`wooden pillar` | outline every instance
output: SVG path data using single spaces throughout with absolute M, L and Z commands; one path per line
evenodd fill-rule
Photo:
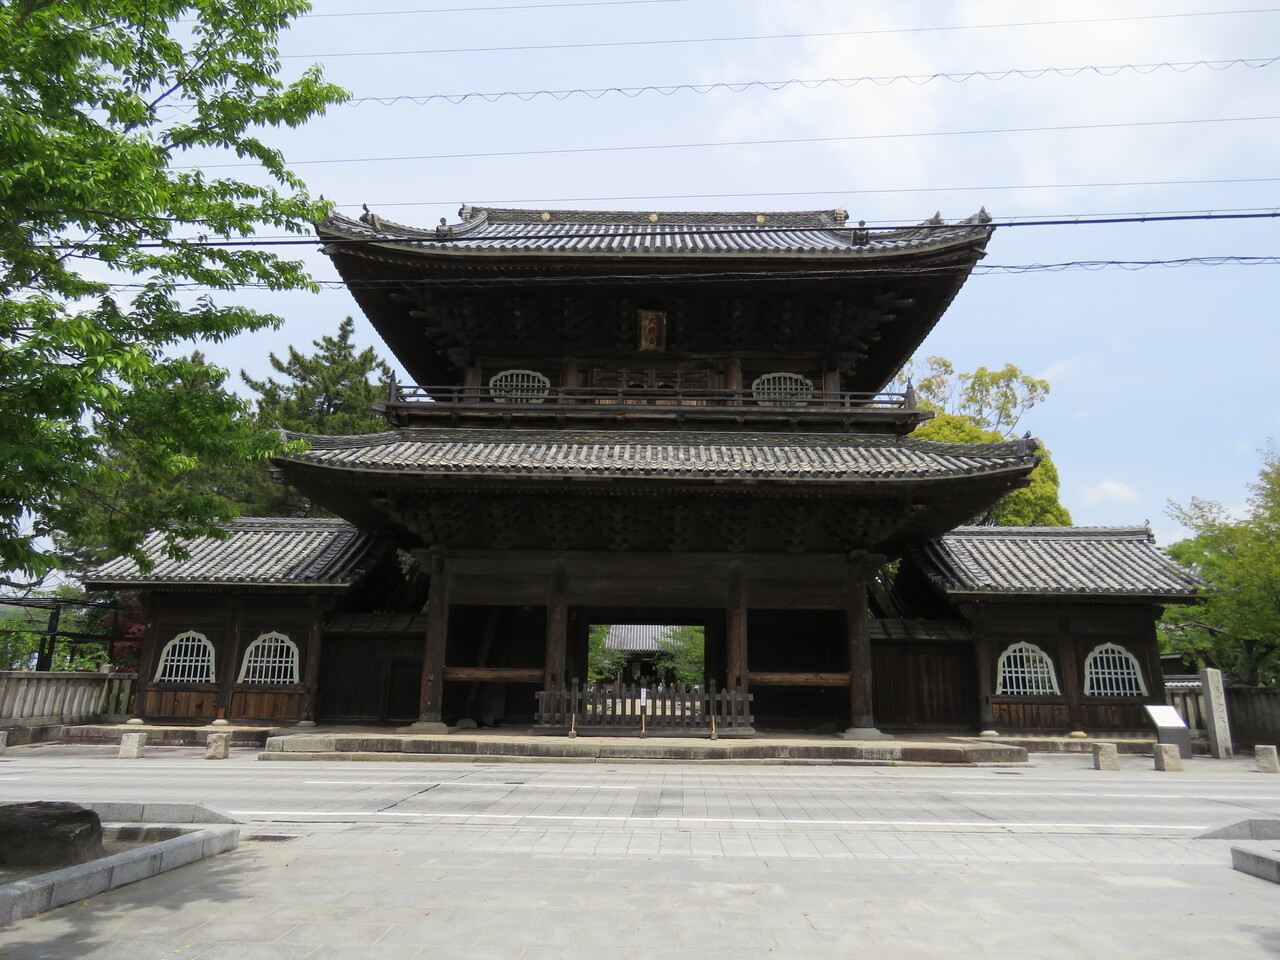
M 304 680 L 305 687 L 304 700 L 300 725 L 314 726 L 317 701 L 323 631 L 322 624 L 324 613 L 318 596 L 312 596 L 310 602 L 310 625 L 306 648 L 306 658 Z
M 992 702 L 995 686 L 994 680 L 995 662 L 991 641 L 986 635 L 985 625 L 982 606 L 975 604 L 961 605 L 961 611 L 969 621 L 972 634 L 978 696 L 979 731 L 981 736 L 997 736 Z
M 160 643 L 156 627 L 155 594 L 143 593 L 139 599 L 140 609 L 146 611 L 147 618 L 139 657 L 137 681 L 131 717 L 127 724 L 140 724 L 144 722 L 148 686 L 152 682 L 160 647 Z
M 548 588 L 546 646 L 544 664 L 544 691 L 562 690 L 565 683 L 565 670 L 568 627 L 568 574 L 566 560 L 556 558 L 551 564 Z
M 216 697 L 216 717 L 212 722 L 216 725 L 229 725 L 227 717 L 242 650 L 241 636 L 243 613 L 243 599 L 238 595 L 232 598 L 230 605 L 231 614 L 221 653 L 222 660 L 220 676 L 214 676 L 219 688 Z
M 449 574 L 446 554 L 443 547 L 431 547 L 429 553 L 430 581 L 427 608 L 427 622 L 422 673 L 419 720 L 408 728 L 414 732 L 441 733 L 448 731 L 442 720 L 443 679 L 449 620 Z
M 842 736 L 848 739 L 880 739 L 887 737 L 875 727 L 873 703 L 873 671 L 868 622 L 867 579 L 873 575 L 883 558 L 857 551 L 851 555 L 847 576 L 846 624 L 849 650 L 851 725 Z
M 1078 646 L 1072 633 L 1071 618 L 1064 614 L 1059 619 L 1059 655 L 1061 666 L 1063 691 L 1066 696 L 1070 728 L 1069 736 L 1082 738 L 1086 736 L 1084 710 L 1082 701 L 1083 693 L 1083 682 Z
M 748 677 L 747 592 L 745 568 L 742 561 L 734 561 L 729 564 L 726 605 L 726 687 L 731 691 L 748 693 Z
M 743 390 L 743 376 L 740 358 L 731 358 L 726 362 L 725 383 L 726 390 L 739 391 Z M 729 400 L 729 405 L 742 405 L 743 401 L 740 397 L 735 397 Z

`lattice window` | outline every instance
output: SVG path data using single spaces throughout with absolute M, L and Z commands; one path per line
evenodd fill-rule
M 489 379 L 489 391 L 494 400 L 515 403 L 542 403 L 550 393 L 550 379 L 537 371 L 513 369 L 500 372 Z
M 295 643 L 283 634 L 271 632 L 259 636 L 246 650 L 238 679 L 238 683 L 284 684 L 298 684 L 299 651 Z
M 213 646 L 204 635 L 194 631 L 190 631 L 178 635 L 168 642 L 162 651 L 155 678 L 156 682 L 195 683 L 213 683 L 215 676 L 215 658 Z
M 798 374 L 781 372 L 763 374 L 752 382 L 752 395 L 758 404 L 787 404 L 804 403 L 811 399 L 813 394 L 813 383 L 809 379 Z
M 1031 643 L 1021 642 L 1009 646 L 999 657 L 997 667 L 997 695 L 1032 696 L 1058 695 L 1060 691 L 1052 661 L 1042 649 Z
M 1088 696 L 1147 696 L 1147 691 L 1137 659 L 1128 651 L 1112 642 L 1098 645 L 1086 658 L 1084 694 Z

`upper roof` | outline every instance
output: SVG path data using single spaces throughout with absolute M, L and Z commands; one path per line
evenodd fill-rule
M 310 450 L 278 458 L 277 462 L 351 471 L 440 475 L 702 479 L 763 479 L 824 481 L 937 479 L 1002 473 L 1025 475 L 1038 461 L 1035 440 L 966 445 L 881 435 L 817 434 L 796 435 L 646 431 L 522 430 L 446 428 L 404 428 L 378 434 L 344 437 L 294 435 L 310 442 Z
M 1149 527 L 960 527 L 938 539 L 915 546 L 909 551 L 926 575 L 947 595 L 1082 595 L 1181 600 L 1195 596 L 1203 583 L 1156 547 Z
M 333 212 L 317 228 L 322 237 L 375 242 L 431 253 L 593 255 L 675 255 L 691 257 L 818 255 L 848 257 L 877 257 L 985 241 L 993 229 L 985 209 L 955 224 L 946 224 L 937 214 L 916 227 L 883 231 L 848 226 L 845 210 L 771 212 L 611 211 L 488 208 L 464 205 L 459 212 L 461 222 L 422 229 L 394 223 L 368 211 L 358 220 Z
M 190 556 L 183 561 L 165 557 L 163 533 L 151 532 L 141 547 L 155 565 L 145 574 L 132 559 L 117 558 L 86 572 L 81 579 L 88 589 L 104 589 L 116 586 L 145 585 L 150 587 L 212 585 L 249 585 L 319 587 L 345 587 L 359 579 L 381 552 L 376 536 L 338 519 L 242 518 L 227 525 L 228 539 L 203 537 L 190 540 L 184 545 Z

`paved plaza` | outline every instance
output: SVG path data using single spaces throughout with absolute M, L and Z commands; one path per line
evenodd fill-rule
M 0 928 L 0 957 L 12 960 L 190 960 L 284 960 L 669 958 L 1094 958 L 1259 958 L 1280 956 L 1280 887 L 1230 869 L 1230 841 L 1194 839 L 1208 828 L 1252 817 L 1280 817 L 1280 777 L 1254 773 L 1251 761 L 1191 760 L 1185 773 L 1156 773 L 1147 757 L 1123 757 L 1119 773 L 1094 772 L 1088 756 L 1034 756 L 1029 764 L 993 767 L 782 766 L 751 764 L 258 762 L 253 750 L 236 750 L 229 761 L 203 762 L 201 748 L 155 748 L 142 761 L 117 761 L 114 747 L 52 745 L 11 749 L 0 761 L 0 795 L 6 799 L 201 801 L 247 820 L 240 850 Z

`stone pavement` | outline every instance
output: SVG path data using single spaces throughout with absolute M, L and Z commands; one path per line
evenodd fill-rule
M 1228 841 L 1194 840 L 1204 828 L 1248 817 L 1280 817 L 1280 778 L 1254 774 L 1248 761 L 1190 760 L 1186 774 L 1156 774 L 1149 758 L 1122 758 L 1120 773 L 1093 772 L 1088 757 L 1038 757 L 1020 768 L 854 768 L 532 764 L 261 764 L 243 750 L 224 762 L 202 762 L 198 750 L 175 749 L 142 761 L 115 761 L 89 747 L 13 749 L 0 764 L 0 793 L 14 800 L 56 794 L 73 799 L 203 799 L 251 819 L 241 850 L 0 929 L 0 958 L 58 960 L 415 958 L 439 960 L 618 958 L 1004 958 L 1183 957 L 1251 960 L 1280 954 L 1280 887 L 1231 870 Z

